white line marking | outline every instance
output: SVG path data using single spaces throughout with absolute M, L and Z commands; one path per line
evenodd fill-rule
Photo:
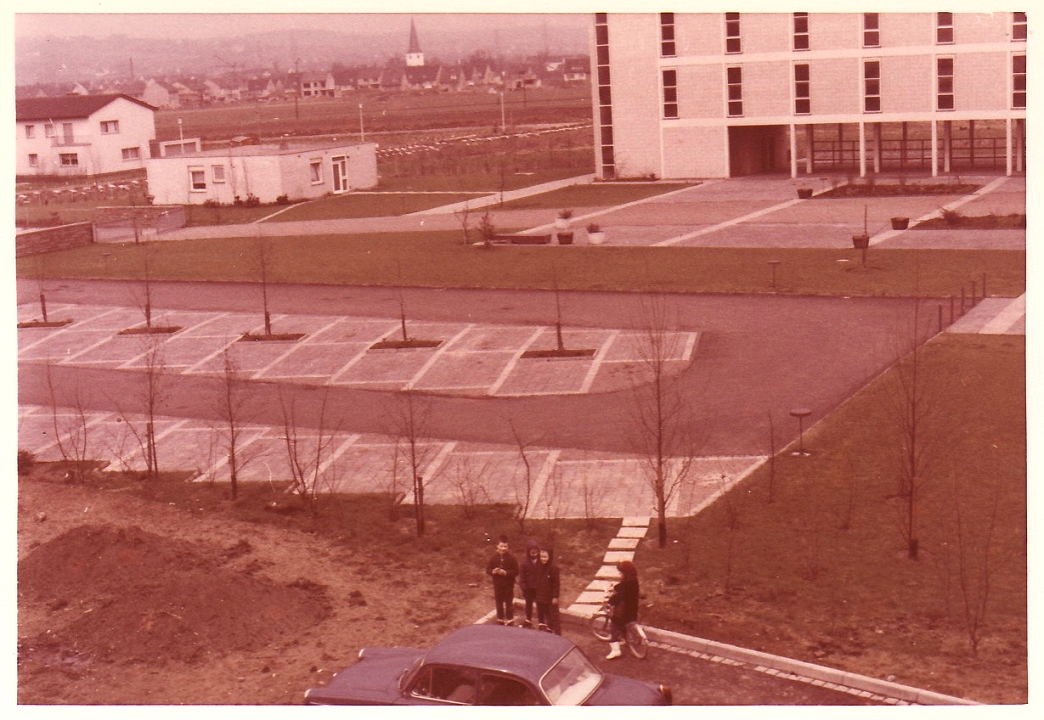
M 475 326 L 472 324 L 468 324 L 451 339 L 442 343 L 435 351 L 432 355 L 409 381 L 405 384 L 403 389 L 408 390 L 412 389 L 416 384 L 452 346 L 456 342 L 470 331 Z
M 596 376 L 609 349 L 616 339 L 620 334 L 620 330 L 614 330 L 599 349 L 594 358 L 586 376 L 580 387 L 579 392 L 584 393 L 588 392 Z
M 496 395 L 500 388 L 510 375 L 523 355 L 540 336 L 546 328 L 539 326 L 525 342 L 521 344 L 508 362 L 498 378 L 489 388 L 487 392 L 488 395 Z
M 803 201 L 799 199 L 792 199 L 776 205 L 767 207 L 737 218 L 732 219 L 672 238 L 652 244 L 653 247 L 670 246 L 703 235 L 718 231 L 789 207 Z

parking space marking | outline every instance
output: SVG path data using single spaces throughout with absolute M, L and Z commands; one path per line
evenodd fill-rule
M 469 324 L 462 329 L 452 338 L 441 343 L 435 350 L 427 361 L 414 375 L 411 379 L 406 382 L 403 388 L 405 390 L 412 390 L 417 383 L 433 366 L 442 356 L 448 352 L 453 345 L 470 331 L 473 325 Z
M 519 346 L 511 359 L 505 366 L 501 374 L 493 384 L 487 391 L 487 395 L 496 395 L 499 391 L 501 387 L 514 370 L 523 355 L 542 334 L 544 328 L 538 327 L 533 332 L 528 339 Z
M 609 350 L 617 338 L 620 334 L 621 330 L 614 330 L 609 337 L 601 346 L 592 361 L 587 374 L 577 393 L 587 393 L 594 381 Z
M 654 247 L 671 246 L 704 235 L 741 224 L 750 220 L 785 209 L 802 201 L 801 199 L 791 199 L 779 204 L 766 207 L 736 218 L 732 218 L 726 221 L 705 227 L 695 231 L 670 238 L 653 244 Z

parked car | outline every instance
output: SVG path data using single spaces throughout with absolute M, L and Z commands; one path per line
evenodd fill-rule
M 363 648 L 355 664 L 337 673 L 325 687 L 307 689 L 304 700 L 309 704 L 343 705 L 670 705 L 673 697 L 669 688 L 654 683 L 603 673 L 570 640 L 558 635 L 501 625 L 471 625 L 451 632 L 430 650 L 406 648 Z

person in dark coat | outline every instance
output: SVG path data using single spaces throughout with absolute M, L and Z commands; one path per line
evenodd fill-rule
M 621 581 L 614 586 L 608 601 L 612 609 L 611 620 L 610 652 L 605 659 L 619 658 L 622 654 L 620 644 L 625 635 L 626 626 L 632 622 L 637 622 L 640 593 L 637 570 L 633 563 L 629 561 L 620 561 L 615 565 L 621 576 Z
M 520 569 L 517 560 L 509 551 L 508 537 L 501 535 L 498 539 L 496 551 L 487 564 L 486 572 L 491 578 L 493 587 L 497 618 L 499 624 L 510 625 L 513 621 L 513 611 L 514 585 Z
M 535 600 L 537 608 L 538 618 L 541 628 L 546 628 L 557 634 L 561 634 L 559 613 L 560 577 L 559 569 L 553 560 L 550 549 L 539 549 L 539 566 L 535 589 Z
M 535 598 L 537 578 L 540 566 L 539 554 L 540 550 L 538 543 L 531 539 L 526 542 L 526 554 L 520 565 L 518 581 L 524 599 L 526 623 L 533 627 L 533 609 Z

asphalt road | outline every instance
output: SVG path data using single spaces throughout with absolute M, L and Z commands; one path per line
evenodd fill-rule
M 797 423 L 788 413 L 796 406 L 810 409 L 804 430 L 894 362 L 896 341 L 912 314 L 912 299 L 822 298 L 762 295 L 677 295 L 664 298 L 675 328 L 701 333 L 693 363 L 677 379 L 677 390 L 692 412 L 699 431 L 698 455 L 760 455 L 769 451 L 769 422 L 771 416 L 777 450 L 797 436 Z M 553 447 L 622 452 L 634 451 L 635 423 L 631 390 L 578 395 L 495 398 L 431 396 L 428 434 L 438 438 L 514 444 L 513 432 Z M 554 324 L 555 302 L 552 292 L 404 289 L 408 318 L 478 322 Z M 296 408 L 318 408 L 321 393 L 329 392 L 327 404 L 343 417 L 345 431 L 387 433 L 390 405 L 402 401 L 398 393 L 341 387 L 325 389 L 254 381 L 245 415 L 250 421 L 278 425 L 282 422 L 280 395 L 293 394 Z M 396 318 L 400 312 L 398 289 L 285 285 L 268 289 L 272 313 L 339 314 Z M 261 311 L 258 287 L 246 284 L 153 283 L 153 305 L 160 309 Z M 564 325 L 631 328 L 642 326 L 643 298 L 635 293 L 561 293 Z M 143 374 L 111 369 L 79 368 L 57 365 L 50 370 L 56 382 L 77 382 L 84 390 L 84 404 L 88 409 L 115 410 L 112 397 L 129 401 Z M 135 289 L 124 283 L 108 281 L 55 281 L 46 288 L 48 303 L 71 302 L 135 307 Z M 184 417 L 212 418 L 219 378 L 179 376 L 159 412 Z M 45 365 L 22 363 L 19 368 L 19 402 L 49 404 Z M 33 302 L 39 293 L 35 281 L 18 283 L 18 302 Z M 301 425 L 319 424 L 318 409 L 313 417 L 299 417 Z

